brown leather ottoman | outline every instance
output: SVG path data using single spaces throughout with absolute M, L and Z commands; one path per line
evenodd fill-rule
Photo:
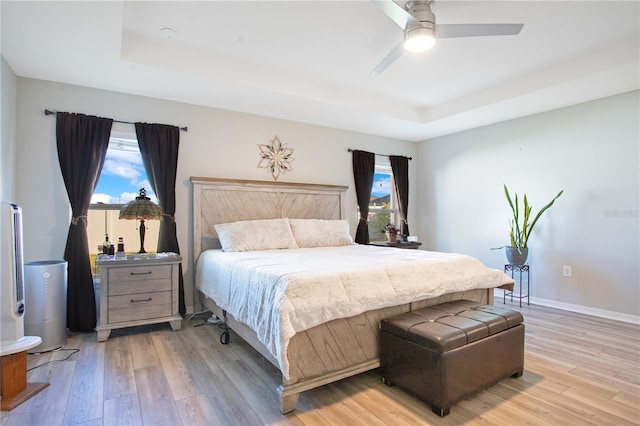
M 465 300 L 458 300 L 398 315 L 381 321 L 380 326 L 380 356 L 383 381 L 388 385 L 396 384 L 431 405 L 434 412 L 441 416 L 447 415 L 454 403 L 509 376 L 521 377 L 524 365 L 524 327 L 522 314 L 512 310 Z

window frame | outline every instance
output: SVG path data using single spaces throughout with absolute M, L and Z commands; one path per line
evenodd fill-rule
M 108 203 L 98 202 L 89 204 L 87 229 L 90 253 L 97 253 L 98 247 L 104 242 L 105 232 L 109 237 L 109 241 L 115 245 L 120 236 L 125 237 L 125 252 L 137 252 L 139 248 L 139 221 L 125 221 L 121 224 L 117 214 L 114 220 L 114 212 L 119 212 L 126 203 Z M 126 123 L 114 123 L 112 129 L 109 140 L 109 150 L 112 144 L 120 144 L 130 151 L 134 148 L 140 152 L 134 125 Z M 154 252 L 159 236 L 159 221 L 146 221 L 145 224 L 147 229 L 145 241 L 145 246 L 152 247 Z M 146 193 L 157 204 L 157 198 L 149 187 Z M 102 218 L 97 218 L 96 211 L 105 212 L 104 223 Z M 96 240 L 98 232 L 96 228 L 100 229 L 101 239 Z M 104 170 L 100 170 L 100 178 Z M 146 181 L 148 177 L 145 171 Z
M 390 179 L 389 202 L 391 208 L 385 209 L 380 209 L 376 208 L 373 212 L 370 205 L 368 218 L 369 226 L 369 237 L 371 242 L 387 240 L 384 232 L 376 228 L 379 224 L 376 225 L 374 220 L 371 220 L 375 214 L 389 214 L 389 219 L 388 223 L 398 226 L 397 221 L 397 203 L 395 185 L 395 181 L 389 158 L 385 156 L 376 156 L 375 160 L 374 173 L 382 174 L 389 175 Z M 375 179 L 372 185 L 376 184 Z

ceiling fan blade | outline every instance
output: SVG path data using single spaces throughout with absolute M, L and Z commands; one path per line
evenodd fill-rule
M 391 50 L 379 64 L 374 69 L 370 74 L 370 76 L 378 76 L 383 72 L 394 62 L 405 52 L 404 45 L 404 40 L 403 40 Z
M 393 1 L 391 0 L 371 0 L 375 5 L 392 20 L 404 31 L 408 23 L 413 21 L 418 22 L 417 20 L 404 9 Z
M 489 36 L 518 35 L 525 24 L 440 24 L 436 26 L 436 38 L 451 38 L 466 37 Z

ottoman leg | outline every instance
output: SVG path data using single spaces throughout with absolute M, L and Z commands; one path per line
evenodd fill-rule
M 432 411 L 436 414 L 441 417 L 447 416 L 450 412 L 450 407 L 445 408 L 441 408 L 436 406 L 432 406 Z
M 522 377 L 523 373 L 522 369 L 521 371 L 518 372 L 513 374 L 511 377 L 515 378 L 519 378 Z

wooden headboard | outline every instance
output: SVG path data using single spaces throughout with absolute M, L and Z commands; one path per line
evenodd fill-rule
M 228 179 L 204 177 L 190 177 L 193 187 L 193 202 L 194 262 L 196 262 L 201 252 L 213 248 L 220 248 L 220 244 L 214 228 L 215 224 L 246 220 L 281 218 L 290 218 L 345 219 L 343 197 L 348 187 L 344 186 Z

